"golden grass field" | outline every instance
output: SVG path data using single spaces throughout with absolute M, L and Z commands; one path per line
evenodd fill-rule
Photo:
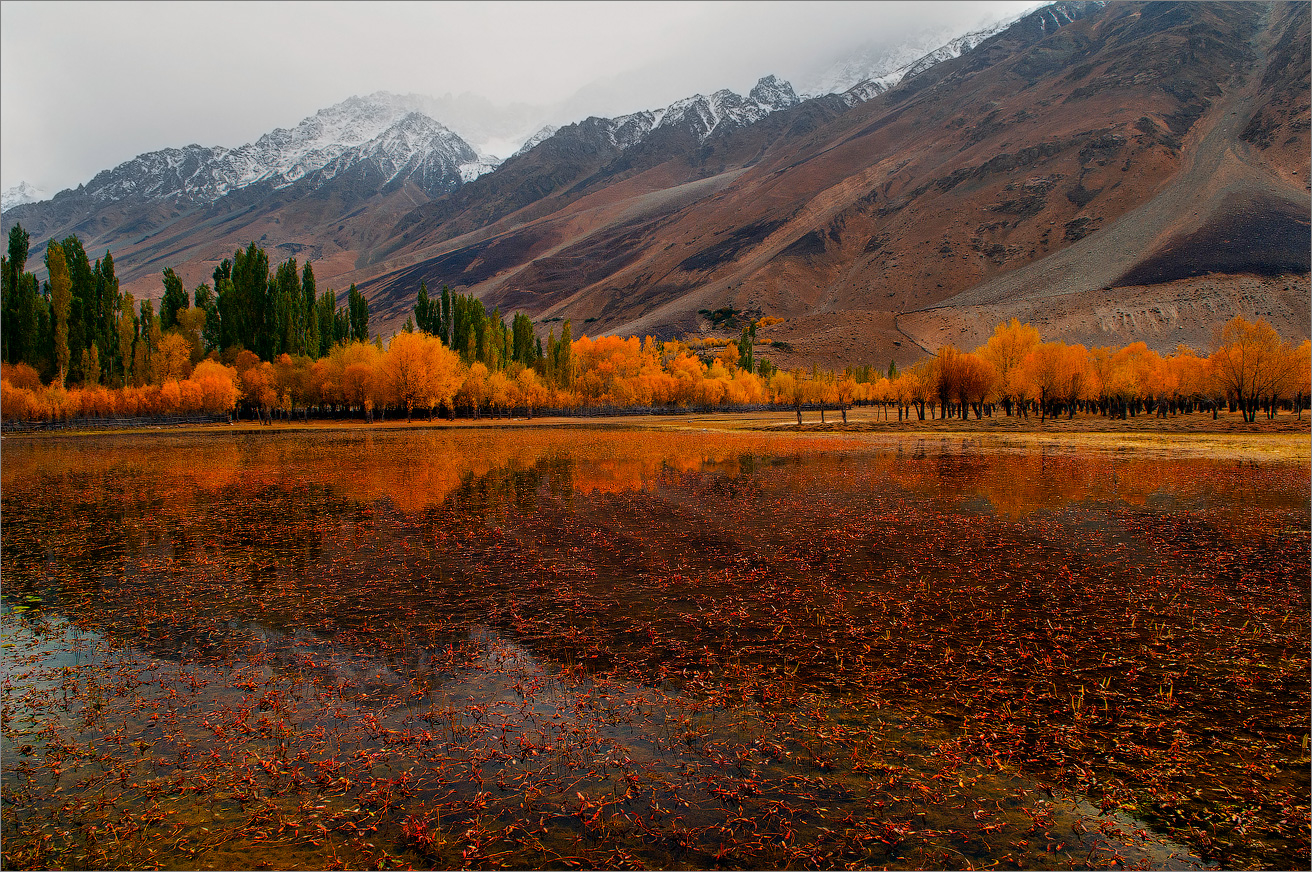
M 1090 415 L 1045 420 L 1001 416 L 981 419 L 896 420 L 886 420 L 880 408 L 849 409 L 847 423 L 843 425 L 840 413 L 827 410 L 823 424 L 818 411 L 805 411 L 800 429 L 794 411 L 699 413 L 654 416 L 494 418 L 427 421 L 417 416 L 411 423 L 397 418 L 369 423 L 359 419 L 274 422 L 271 426 L 248 420 L 229 424 L 144 428 L 120 433 L 237 433 L 339 430 L 435 430 L 569 428 L 808 434 L 819 438 L 831 433 L 875 441 L 915 439 L 968 440 L 980 449 L 1004 450 L 1055 449 L 1149 453 L 1178 457 L 1206 457 L 1312 463 L 1312 416 L 1279 415 L 1276 419 L 1245 423 L 1239 414 L 1221 413 L 1215 421 L 1208 412 L 1164 418 L 1145 416 L 1123 420 Z M 108 431 L 66 431 L 4 434 L 5 439 L 77 437 Z

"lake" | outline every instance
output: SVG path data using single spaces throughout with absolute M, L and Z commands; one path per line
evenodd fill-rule
M 1309 465 L 1055 446 L 1016 447 L 948 436 L 816 435 L 542 426 L 521 428 L 274 431 L 5 438 L 3 449 L 3 864 L 9 868 L 587 867 L 636 868 L 1308 867 L 1309 863 Z

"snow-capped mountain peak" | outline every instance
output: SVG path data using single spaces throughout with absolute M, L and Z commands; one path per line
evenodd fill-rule
M 45 193 L 28 182 L 23 181 L 0 194 L 0 211 L 7 211 L 11 207 L 40 201 L 48 198 Z
M 759 80 L 749 93 L 748 98 L 757 104 L 778 109 L 788 108 L 798 103 L 799 99 L 790 83 L 773 75 L 767 75 Z
M 653 120 L 652 129 L 667 128 L 683 124 L 702 142 L 723 125 L 741 127 L 757 122 L 769 114 L 796 105 L 800 100 L 789 83 L 772 74 L 760 79 L 745 98 L 728 89 L 721 89 L 708 96 L 701 94 L 679 100 L 656 112 L 638 114 L 651 116 Z
M 641 111 L 612 118 L 591 117 L 568 127 L 592 130 L 616 147 L 627 149 L 641 142 L 657 130 L 682 130 L 693 135 L 698 142 L 703 142 L 718 129 L 743 127 L 755 123 L 773 112 L 797 105 L 801 100 L 788 82 L 773 75 L 768 75 L 757 81 L 746 98 L 726 88 L 707 95 L 698 94 L 678 100 L 663 108 Z M 555 127 L 545 127 L 524 143 L 516 154 L 520 155 L 559 133 Z
M 832 90 L 820 90 L 819 93 L 841 93 L 849 105 L 867 101 L 900 83 L 919 74 L 940 63 L 959 57 L 993 36 L 1021 22 L 1033 19 L 1045 33 L 1069 23 L 1081 14 L 1085 8 L 1102 8 L 1104 0 L 1075 1 L 1059 0 L 1053 4 L 1041 5 L 983 28 L 949 39 L 936 47 L 895 68 L 890 66 L 892 59 L 903 56 L 906 49 L 884 54 L 875 59 L 860 53 L 850 57 L 827 74 L 824 80 Z M 869 63 L 869 73 L 845 88 L 839 88 L 840 84 L 851 81 L 864 63 Z
M 429 98 L 380 92 L 365 97 L 355 96 L 319 111 L 290 128 L 278 128 L 245 145 L 234 147 L 190 145 L 143 154 L 110 170 L 103 171 L 72 194 L 87 197 L 92 204 L 102 205 L 129 199 L 170 203 L 183 208 L 210 205 L 231 192 L 260 183 L 279 190 L 308 179 L 317 186 L 335 177 L 355 162 L 366 161 L 388 181 L 412 171 L 421 173 L 425 189 L 448 189 L 497 165 L 496 158 L 480 157 L 463 139 L 423 111 Z
M 851 105 L 869 100 L 888 90 L 904 80 L 912 77 L 940 63 L 960 56 L 988 38 L 1012 25 L 1018 18 L 1010 18 L 984 28 L 949 39 L 931 50 L 919 53 L 913 59 L 889 70 L 889 61 L 902 54 L 885 55 L 882 60 L 871 65 L 870 73 L 841 91 L 843 98 Z M 841 75 L 833 77 L 836 82 L 850 81 L 859 65 L 855 60 L 843 68 Z
M 558 127 L 549 124 L 544 126 L 528 138 L 511 157 L 516 157 L 529 151 L 537 145 L 553 136 L 557 132 Z

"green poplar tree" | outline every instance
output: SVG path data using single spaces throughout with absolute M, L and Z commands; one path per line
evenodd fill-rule
M 320 357 L 320 344 L 316 306 L 317 302 L 317 283 L 310 263 L 307 259 L 302 271 L 301 282 L 301 291 L 298 320 L 300 334 L 298 341 L 303 353 L 313 358 Z
M 341 340 L 336 331 L 336 297 L 334 292 L 326 289 L 319 298 L 316 308 L 318 325 L 318 333 L 320 341 L 319 356 L 327 356 L 334 345 Z
M 450 347 L 452 339 L 452 304 L 449 286 L 443 285 L 441 296 L 441 312 L 438 333 L 440 339 Z
M 743 328 L 739 343 L 739 367 L 750 373 L 754 367 L 754 347 L 756 328 L 755 323 Z
M 162 330 L 168 330 L 178 325 L 178 312 L 189 307 L 188 295 L 183 283 L 171 267 L 163 269 L 163 278 L 164 292 L 160 302 L 159 316 Z
M 414 310 L 414 323 L 420 331 L 432 334 L 436 332 L 430 322 L 430 311 L 432 307 L 430 301 L 426 282 L 421 280 L 416 299 Z
M 70 361 L 69 334 L 69 318 L 72 301 L 72 284 L 62 246 L 53 240 L 48 243 L 46 254 L 46 264 L 49 277 L 50 293 L 54 318 L 54 335 L 55 359 L 61 388 L 65 385 L 69 370 Z
M 572 342 L 571 321 L 566 319 L 562 327 L 562 332 L 560 340 L 560 351 L 558 356 L 559 374 L 560 383 L 567 389 L 572 388 L 573 371 L 572 366 Z
M 3 359 L 9 363 L 29 362 L 36 349 L 36 322 L 34 301 L 27 300 L 25 270 L 30 248 L 30 236 L 18 223 L 10 229 L 8 240 L 8 256 L 0 273 L 0 280 L 3 284 L 3 305 L 0 311 L 0 330 L 3 334 Z
M 273 302 L 273 320 L 269 326 L 271 331 L 269 361 L 285 352 L 292 355 L 302 354 L 304 349 L 300 344 L 304 329 L 300 323 L 302 292 L 297 261 L 293 258 L 276 267 L 273 283 L 270 289 Z
M 116 327 L 122 299 L 112 257 L 107 249 L 104 256 L 97 264 L 97 295 L 99 303 L 96 334 L 97 340 L 101 347 L 100 357 L 102 368 L 108 378 L 112 378 L 121 369 L 121 362 L 117 358 Z
M 367 341 L 369 337 L 368 327 L 369 313 L 367 300 L 354 283 L 350 287 L 348 294 L 348 313 L 351 338 L 358 341 Z

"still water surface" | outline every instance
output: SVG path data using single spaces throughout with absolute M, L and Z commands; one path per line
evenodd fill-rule
M 1306 867 L 1308 863 L 1309 478 L 1307 466 L 990 449 L 958 439 L 856 439 L 578 429 L 496 431 L 140 436 L 5 441 L 3 472 L 3 863 L 11 868 L 638 867 Z

